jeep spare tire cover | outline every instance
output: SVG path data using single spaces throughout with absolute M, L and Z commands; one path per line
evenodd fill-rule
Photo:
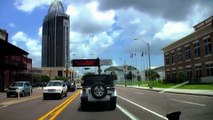
M 98 84 L 93 85 L 91 89 L 91 93 L 94 98 L 99 99 L 104 98 L 105 97 L 107 93 L 107 89 L 105 85 L 101 83 L 96 83 Z

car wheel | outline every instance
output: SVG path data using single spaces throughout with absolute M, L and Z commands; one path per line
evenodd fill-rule
M 107 89 L 105 85 L 101 83 L 97 83 L 99 84 L 94 84 L 96 85 L 92 86 L 91 91 L 92 96 L 97 99 L 101 99 L 105 97 L 107 93 Z
M 10 94 L 8 92 L 7 95 L 8 99 L 10 96 Z
M 47 96 L 45 95 L 43 95 L 43 100 L 47 100 Z
M 25 96 L 25 92 L 23 90 L 20 94 L 21 97 L 24 97 Z
M 116 100 L 112 100 L 114 101 L 110 101 L 110 106 L 112 110 L 115 110 L 116 108 Z
M 87 105 L 87 103 L 85 102 L 81 102 L 81 109 L 84 110 L 86 109 Z
M 63 91 L 60 95 L 60 99 L 63 99 Z
M 67 91 L 65 94 L 65 97 L 67 97 Z

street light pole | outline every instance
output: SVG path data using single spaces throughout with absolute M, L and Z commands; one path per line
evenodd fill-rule
M 153 84 L 150 84 L 151 80 L 151 64 L 150 51 L 150 44 L 147 42 L 145 42 L 142 40 L 143 43 L 147 45 L 148 49 L 148 58 L 149 64 L 149 68 L 147 72 L 148 72 L 149 80 L 148 78 L 149 81 L 149 85 L 148 83 L 149 88 L 152 88 L 153 86 Z M 133 40 L 139 40 L 137 38 Z
M 125 83 L 125 87 L 127 87 L 126 78 L 126 71 L 127 69 L 125 63 L 126 65 L 126 61 L 124 59 L 124 77 Z
M 148 48 L 148 52 L 149 62 L 149 82 L 151 79 L 151 65 L 150 52 L 150 46 L 148 42 L 147 44 Z

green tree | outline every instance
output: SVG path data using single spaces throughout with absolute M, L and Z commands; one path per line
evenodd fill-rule
M 157 80 L 155 79 L 160 78 L 160 76 L 156 71 L 152 70 L 146 70 L 145 73 L 146 78 L 149 77 L 149 73 L 150 75 L 150 79 L 153 80 Z
M 132 80 L 133 76 L 132 72 L 130 70 L 127 75 L 126 73 L 126 79 L 131 80 Z
M 117 80 L 117 74 L 113 71 L 112 73 L 111 71 L 111 76 L 113 80 Z
M 50 81 L 50 77 L 47 75 L 41 75 L 41 81 L 47 83 L 45 82 L 49 82 Z
M 42 82 L 42 79 L 40 74 L 35 74 L 32 76 L 33 82 L 37 83 L 38 82 Z

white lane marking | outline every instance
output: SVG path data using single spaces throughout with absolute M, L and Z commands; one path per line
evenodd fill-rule
M 203 104 L 191 102 L 180 100 L 174 99 L 170 99 L 173 101 L 184 103 L 190 104 L 194 105 L 203 106 L 203 107 L 207 105 Z
M 140 92 L 133 92 L 139 94 L 144 95 L 144 93 Z
M 140 120 L 138 118 L 128 111 L 119 105 L 117 103 L 116 107 L 118 108 L 126 115 L 132 120 Z
M 181 96 L 194 97 L 201 98 L 206 99 L 204 98 L 213 99 L 213 97 L 209 96 L 204 96 L 190 95 L 181 94 L 167 93 L 163 93 L 169 95 Z
M 170 91 L 171 90 L 179 87 L 189 83 L 189 81 L 185 81 L 187 82 L 184 82 L 180 84 L 176 85 L 173 87 L 160 91 L 159 93 L 163 93 L 167 91 Z
M 151 113 L 163 119 L 168 120 L 167 118 L 151 110 L 149 110 L 149 109 L 142 106 L 127 99 L 123 97 L 119 96 L 118 97 L 120 98 L 128 102 L 129 102 L 134 105 L 138 107 Z

